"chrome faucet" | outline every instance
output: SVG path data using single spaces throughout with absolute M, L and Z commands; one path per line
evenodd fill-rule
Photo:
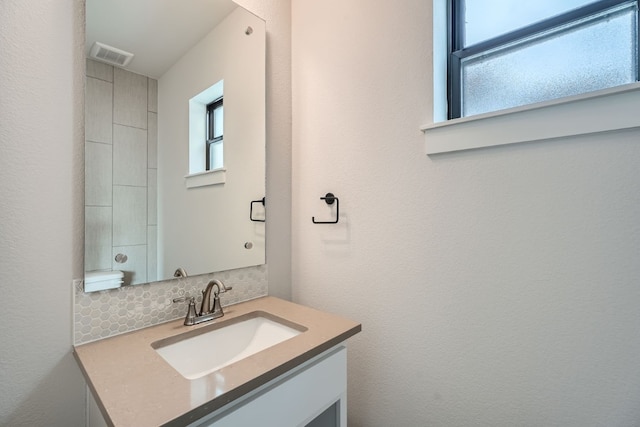
M 195 303 L 195 298 L 187 296 L 173 299 L 173 302 L 189 301 L 189 305 L 187 315 L 185 316 L 184 325 L 189 326 L 198 324 L 224 316 L 224 312 L 220 303 L 219 294 L 232 290 L 232 286 L 225 286 L 220 280 L 212 279 L 208 284 L 205 290 L 202 291 L 203 297 L 199 313 L 196 314 Z M 213 291 L 213 304 L 211 304 L 211 295 Z

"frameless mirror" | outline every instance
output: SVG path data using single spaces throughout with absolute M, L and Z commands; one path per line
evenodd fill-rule
M 102 289 L 121 285 L 118 272 L 124 272 L 124 285 L 171 279 L 176 273 L 194 275 L 264 264 L 265 260 L 265 64 L 265 22 L 228 0 L 193 0 L 186 2 L 171 0 L 86 0 L 86 42 L 87 64 L 85 99 L 85 291 L 89 282 L 102 282 Z

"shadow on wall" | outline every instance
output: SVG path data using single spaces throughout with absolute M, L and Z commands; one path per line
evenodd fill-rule
M 84 402 L 78 402 L 78 398 L 85 398 L 83 394 L 79 394 L 73 391 L 84 390 L 85 382 L 70 350 L 63 358 L 58 361 L 53 369 L 36 384 L 31 387 L 32 393 L 23 397 L 12 412 L 1 416 L 0 421 L 1 426 L 49 427 L 54 426 L 81 426 L 85 425 L 84 412 Z M 5 382 L 3 386 L 11 390 L 22 389 L 27 387 L 12 387 Z M 70 412 L 69 408 L 80 408 Z

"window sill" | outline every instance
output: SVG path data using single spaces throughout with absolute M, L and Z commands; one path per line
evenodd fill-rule
M 464 118 L 426 125 L 421 128 L 426 137 L 426 151 L 427 155 L 516 143 L 537 141 L 640 127 L 640 115 L 637 110 L 640 100 L 640 82 L 571 97 Z
M 185 176 L 185 182 L 186 188 L 192 188 L 215 185 L 224 184 L 226 179 L 226 169 L 221 168 L 218 169 L 207 171 L 191 174 Z

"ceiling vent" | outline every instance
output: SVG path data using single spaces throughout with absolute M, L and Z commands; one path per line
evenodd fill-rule
M 95 42 L 90 51 L 90 57 L 116 66 L 123 67 L 127 65 L 131 61 L 134 56 L 134 54 L 121 50 L 99 42 Z

